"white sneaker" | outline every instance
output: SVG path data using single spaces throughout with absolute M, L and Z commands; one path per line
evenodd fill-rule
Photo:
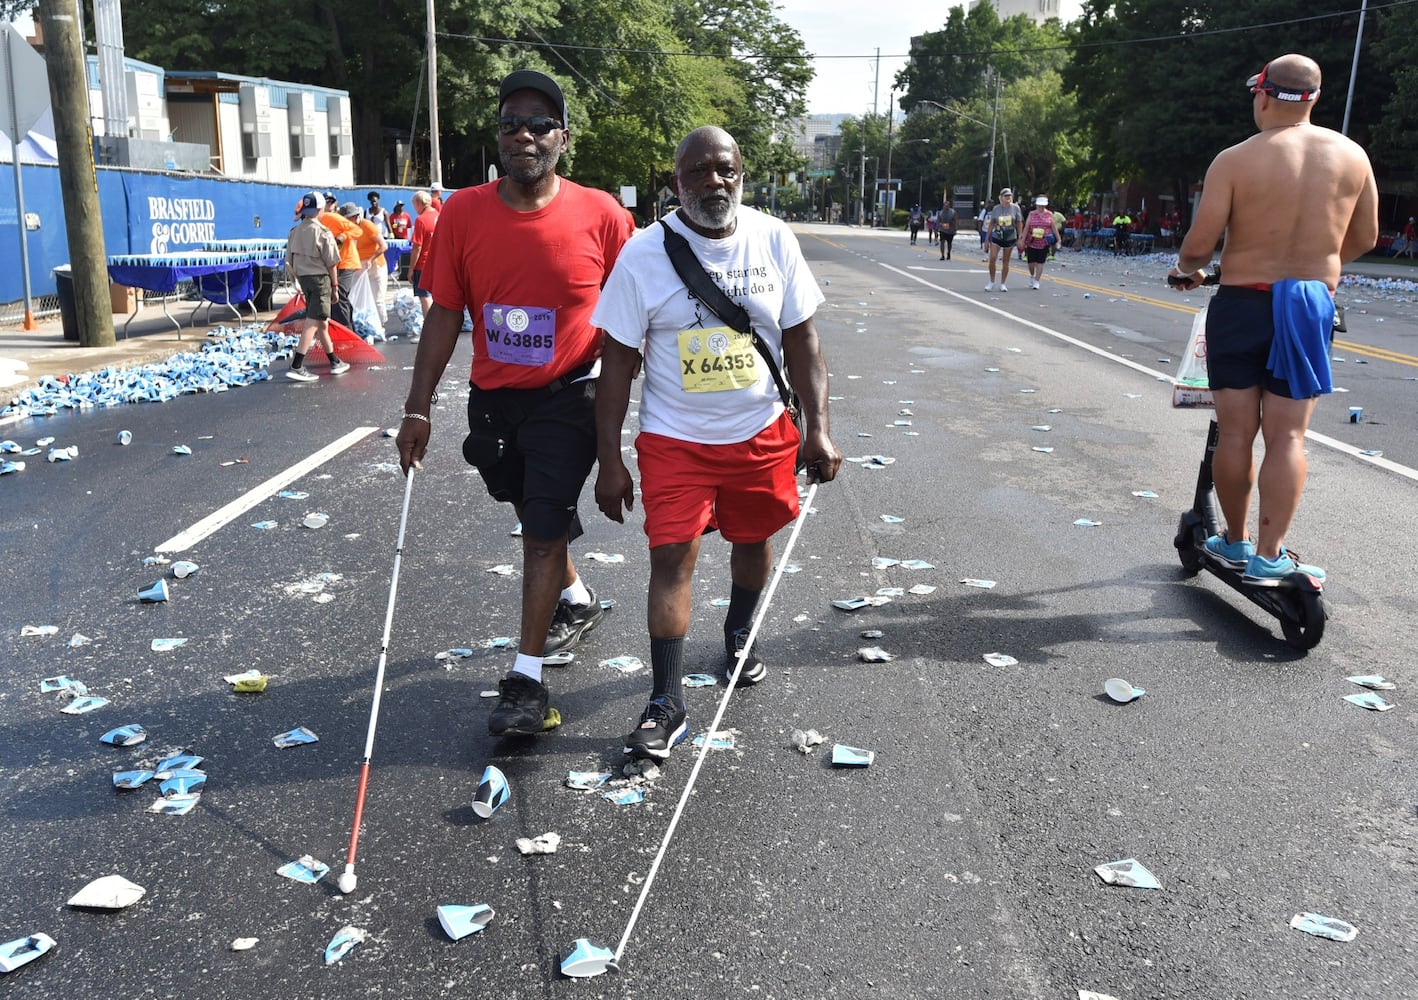
M 338 376 L 350 370 L 350 364 L 346 361 L 342 360 L 337 363 L 331 365 L 330 372 L 331 376 Z
M 1037 280 L 1031 280 L 1031 289 L 1036 290 L 1040 289 L 1040 282 Z
M 994 291 L 994 282 L 988 282 L 985 287 L 985 291 Z
M 999 287 L 999 291 L 1002 293 L 1007 293 L 1008 289 L 1002 282 Z
M 312 382 L 318 380 L 318 376 L 303 368 L 291 368 L 286 371 L 286 377 L 290 380 L 300 382 Z

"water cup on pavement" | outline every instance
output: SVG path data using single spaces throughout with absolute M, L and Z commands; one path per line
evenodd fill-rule
M 488 765 L 483 773 L 472 804 L 475 814 L 484 819 L 490 818 L 497 809 L 508 799 L 510 792 L 504 775 L 496 766 Z
M 1355 424 L 1362 423 L 1363 406 L 1351 406 L 1349 409 L 1349 422 Z
M 1105 681 L 1104 688 L 1109 698 L 1118 703 L 1129 703 L 1145 694 L 1145 690 L 1135 687 L 1129 682 L 1121 678 L 1114 677 Z
M 437 917 L 445 933 L 454 941 L 483 930 L 495 916 L 494 910 L 485 903 L 475 905 L 441 905 L 437 907 Z
M 585 938 L 575 940 L 571 951 L 563 959 L 560 967 L 563 975 L 574 978 L 586 978 L 599 975 L 611 968 L 615 960 L 615 953 L 609 949 L 597 945 Z
M 132 432 L 127 430 L 122 430 L 118 433 L 117 440 L 117 444 L 124 446 L 131 444 L 132 440 Z

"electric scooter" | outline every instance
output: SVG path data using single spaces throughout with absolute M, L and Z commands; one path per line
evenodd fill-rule
M 1213 459 L 1219 438 L 1218 426 L 1214 418 L 1210 423 L 1205 453 L 1200 465 L 1192 508 L 1181 515 L 1174 542 L 1183 569 L 1191 576 L 1205 569 L 1278 619 L 1286 643 L 1296 649 L 1309 650 L 1321 642 L 1327 617 L 1322 581 L 1304 573 L 1292 573 L 1276 587 L 1260 587 L 1243 582 L 1243 571 L 1220 564 L 1205 548 L 1205 539 L 1220 532 L 1222 527 L 1214 490 Z M 1205 284 L 1219 284 L 1218 272 L 1208 275 Z M 1179 285 L 1184 283 L 1169 275 L 1168 284 Z

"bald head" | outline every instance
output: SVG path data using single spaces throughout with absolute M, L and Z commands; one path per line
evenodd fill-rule
M 1321 71 L 1319 66 L 1312 58 L 1292 52 L 1270 61 L 1266 68 L 1266 79 L 1289 91 L 1317 92 L 1321 85 Z
M 741 165 L 740 153 L 736 142 L 728 132 L 716 126 L 702 126 L 689 132 L 677 147 L 675 161 L 677 170 L 691 151 L 700 152 L 706 149 L 729 148 L 737 162 Z

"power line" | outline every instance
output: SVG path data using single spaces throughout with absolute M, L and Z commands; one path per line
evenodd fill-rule
M 949 52 L 939 55 L 957 57 L 986 57 L 1002 54 L 1029 54 L 1042 52 L 1078 50 L 1148 44 L 1254 31 L 1318 21 L 1332 20 L 1359 16 L 1362 11 L 1355 9 L 1241 26 L 1132 38 L 1029 47 Z M 557 43 L 465 34 L 439 31 L 439 36 L 488 43 L 572 51 L 589 51 L 630 55 L 679 56 L 690 58 L 733 58 L 749 60 L 795 60 L 805 58 L 809 61 L 855 59 L 875 60 L 875 53 L 834 55 L 808 54 L 804 56 L 775 53 L 737 53 L 682 51 Z M 1391 2 L 1369 6 L 1369 13 L 1414 5 L 1418 0 L 1389 0 Z M 907 52 L 879 56 L 888 59 L 910 59 L 915 53 Z

